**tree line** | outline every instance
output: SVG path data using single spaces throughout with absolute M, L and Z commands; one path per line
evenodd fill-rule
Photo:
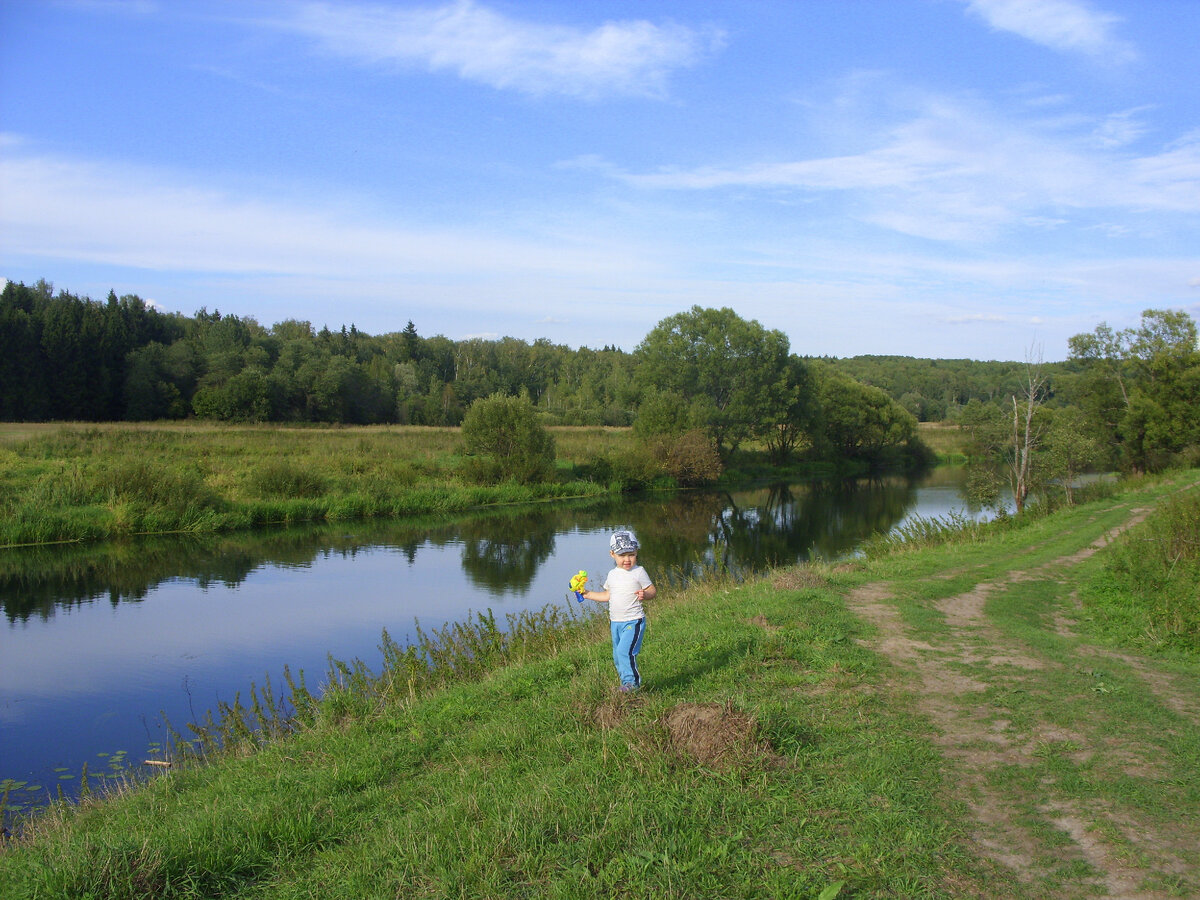
M 637 402 L 630 355 L 614 348 L 571 350 L 542 339 L 530 344 L 516 339 L 452 341 L 442 336 L 421 337 L 411 321 L 403 331 L 372 337 L 354 327 L 316 330 L 308 321 L 287 320 L 265 328 L 254 319 L 202 309 L 192 316 L 157 311 L 135 295 L 109 295 L 105 303 L 77 296 L 41 281 L 31 286 L 9 282 L 0 295 L 0 419 L 12 421 L 145 421 L 194 417 L 237 422 L 458 425 L 473 400 L 495 393 L 524 394 L 564 423 L 629 425 Z
M 543 424 L 630 426 L 679 472 L 697 480 L 748 444 L 763 448 L 775 465 L 798 457 L 859 460 L 875 465 L 912 461 L 924 455 L 917 438 L 917 421 L 956 421 L 972 432 L 979 454 L 996 456 L 1011 449 L 1011 405 L 1022 395 L 1038 409 L 1029 419 L 1030 447 L 1047 453 L 1041 438 L 1054 432 L 1086 437 L 1090 464 L 1142 469 L 1162 466 L 1199 444 L 1200 371 L 1194 322 L 1182 312 L 1147 310 L 1139 326 L 1116 331 L 1105 324 L 1073 339 L 1067 362 L 1038 366 L 1037 392 L 1029 397 L 1030 363 L 867 356 L 843 359 L 796 356 L 785 335 L 723 309 L 693 308 L 662 320 L 631 353 L 614 347 L 574 349 L 542 339 L 455 340 L 419 334 L 411 320 L 402 331 L 370 336 L 353 326 L 335 331 L 293 318 L 264 328 L 255 319 L 201 309 L 192 316 L 158 311 L 135 295 L 109 295 L 103 303 L 55 289 L 43 279 L 31 286 L 9 282 L 0 295 L 0 421 L 146 421 L 192 417 L 231 422 L 460 425 L 474 403 L 495 396 L 525 398 Z

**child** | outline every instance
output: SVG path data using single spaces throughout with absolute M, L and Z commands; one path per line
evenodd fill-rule
M 582 598 L 608 604 L 614 661 L 620 678 L 622 691 L 632 691 L 640 687 L 641 681 L 636 660 L 640 651 L 646 623 L 643 601 L 655 599 L 656 589 L 644 568 L 637 564 L 638 541 L 632 531 L 622 530 L 614 533 L 610 540 L 610 550 L 615 566 L 607 576 L 601 591 L 582 591 Z

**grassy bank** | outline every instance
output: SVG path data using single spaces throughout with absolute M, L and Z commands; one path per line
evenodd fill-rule
M 118 798 L 54 812 L 29 828 L 26 840 L 0 854 L 4 897 L 823 897 L 1187 897 L 1200 892 L 1200 662 L 1194 653 L 1143 654 L 1111 630 L 1101 630 L 1088 591 L 1121 577 L 1111 560 L 1124 541 L 1148 539 L 1132 522 L 1179 493 L 1184 484 L 1166 481 L 982 535 L 841 565 L 789 569 L 743 584 L 711 582 L 657 602 L 641 661 L 647 687 L 635 697 L 616 693 L 604 628 L 580 622 L 547 646 L 530 635 L 530 648 L 461 681 L 421 683 L 402 659 L 389 678 L 353 689 L 354 667 L 294 734 L 255 749 L 249 739 L 211 765 L 178 769 Z M 446 645 L 464 648 L 459 667 L 496 649 L 451 636 Z
M 182 532 L 210 533 L 264 525 L 460 512 L 481 506 L 557 498 L 598 496 L 609 492 L 611 486 L 588 469 L 597 461 L 623 451 L 629 444 L 628 430 L 596 428 L 555 428 L 560 477 L 546 484 L 481 486 L 461 477 L 460 437 L 457 429 L 390 427 L 334 428 L 237 427 L 191 423 L 143 425 L 0 425 L 0 545 L 101 539 L 130 534 Z
M 968 459 L 968 434 L 957 425 L 941 422 L 920 422 L 918 426 L 918 436 L 934 453 L 941 462 L 962 463 Z

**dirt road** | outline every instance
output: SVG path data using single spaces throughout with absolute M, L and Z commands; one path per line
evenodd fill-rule
M 1135 508 L 1125 523 L 1078 551 L 960 589 L 969 572 L 940 573 L 924 582 L 954 581 L 955 591 L 935 599 L 898 597 L 889 583 L 870 584 L 853 591 L 850 607 L 879 630 L 870 643 L 892 663 L 896 689 L 912 692 L 932 725 L 947 764 L 947 778 L 973 815 L 972 832 L 982 854 L 1012 869 L 1034 898 L 1159 898 L 1200 896 L 1200 818 L 1194 815 L 1200 707 L 1200 684 L 1152 658 L 1105 649 L 1082 636 L 1073 579 L 1079 566 L 1146 513 Z M 1190 797 L 1176 810 L 1172 794 Z

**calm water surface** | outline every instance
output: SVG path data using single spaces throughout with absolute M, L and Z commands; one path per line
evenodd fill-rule
M 961 493 L 961 471 L 940 468 L 919 481 L 892 479 L 823 486 L 803 485 L 630 501 L 601 506 L 542 505 L 450 521 L 343 525 L 201 539 L 151 539 L 98 548 L 56 547 L 0 551 L 0 777 L 26 783 L 11 801 L 35 804 L 60 788 L 73 795 L 85 761 L 90 773 L 103 773 L 116 763 L 138 766 L 165 737 L 162 715 L 184 733 L 184 724 L 270 678 L 279 693 L 284 665 L 306 674 L 310 689 L 318 688 L 330 657 L 376 664 L 382 629 L 401 642 L 419 625 L 427 631 L 490 608 L 501 621 L 508 614 L 555 604 L 573 608 L 565 583 L 581 567 L 599 576 L 608 569 L 607 532 L 618 526 L 633 526 L 643 544 L 641 560 L 659 583 L 715 565 L 747 572 L 773 565 L 850 555 L 865 538 L 894 528 L 913 515 L 931 517 L 969 511 Z

